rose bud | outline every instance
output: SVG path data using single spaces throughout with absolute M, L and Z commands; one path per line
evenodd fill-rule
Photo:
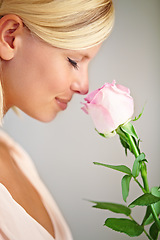
M 116 80 L 111 83 L 106 83 L 100 88 L 94 91 L 87 95 L 87 97 L 83 99 L 86 101 L 86 102 L 82 108 L 82 110 L 86 113 L 90 115 L 98 132 L 104 134 L 109 137 L 115 134 L 115 130 L 117 129 L 119 125 L 123 124 L 130 120 L 133 114 L 134 110 L 134 104 L 133 99 L 130 95 L 130 90 L 122 85 L 116 84 Z

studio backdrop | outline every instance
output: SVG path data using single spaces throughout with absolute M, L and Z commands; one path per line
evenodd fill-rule
M 41 177 L 51 192 L 58 204 L 71 229 L 75 240 L 109 240 L 130 239 L 126 235 L 114 232 L 103 225 L 106 218 L 115 216 L 114 214 L 107 211 L 103 211 L 93 208 L 91 203 L 86 200 L 114 202 L 123 203 L 121 191 L 121 183 L 122 173 L 117 174 L 112 170 L 97 166 L 92 163 L 95 161 L 116 165 L 125 164 L 132 167 L 133 157 L 130 155 L 126 158 L 124 151 L 120 145 L 118 136 L 107 140 L 99 136 L 94 129 L 94 126 L 90 118 L 82 112 L 80 102 L 83 101 L 84 96 L 77 95 L 73 97 L 66 111 L 60 113 L 54 121 L 49 123 L 42 123 L 28 117 L 22 112 L 20 118 L 11 110 L 5 115 L 3 128 L 27 151 L 33 160 L 38 170 Z M 160 127 L 159 128 L 160 120 L 160 44 L 160 0 L 115 0 L 115 24 L 112 33 L 102 46 L 100 51 L 95 59 L 91 62 L 89 70 L 90 91 L 102 86 L 106 82 L 112 82 L 112 80 L 129 88 L 135 101 L 135 111 L 134 116 L 138 115 L 145 104 L 145 109 L 141 119 L 134 124 L 139 137 L 142 139 L 141 146 L 142 151 L 144 151 L 149 162 L 148 166 L 150 187 L 157 186 L 160 182 L 160 176 L 159 172 L 160 166 L 160 149 L 159 145 Z M 132 190 L 127 202 L 129 204 L 137 194 L 142 194 L 135 184 L 132 184 Z M 143 210 L 137 208 L 134 213 L 139 222 L 141 222 Z M 135 239 L 146 239 L 145 234 Z

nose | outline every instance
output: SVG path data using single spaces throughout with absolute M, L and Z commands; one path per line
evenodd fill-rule
M 73 81 L 71 85 L 71 90 L 76 93 L 83 95 L 87 94 L 89 89 L 88 73 L 88 71 L 85 75 L 81 75 L 81 76 L 74 80 Z

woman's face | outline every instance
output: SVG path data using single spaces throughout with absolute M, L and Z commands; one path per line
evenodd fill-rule
M 19 41 L 17 50 L 14 56 L 11 60 L 2 62 L 3 73 L 4 95 L 6 110 L 13 106 L 16 106 L 32 117 L 41 121 L 47 122 L 52 120 L 58 112 L 67 108 L 67 104 L 71 99 L 74 93 L 85 94 L 88 92 L 88 65 L 91 59 L 95 56 L 99 49 L 100 45 L 84 50 L 67 50 L 54 47 L 49 45 L 37 38 L 32 36 L 28 30 L 24 28 L 22 38 L 16 40 Z

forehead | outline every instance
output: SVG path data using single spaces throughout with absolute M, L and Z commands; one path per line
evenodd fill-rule
M 102 44 L 99 44 L 95 45 L 95 46 L 84 49 L 76 50 L 64 50 L 66 53 L 82 57 L 89 58 L 89 59 L 94 57 L 98 52 Z
M 102 44 L 98 44 L 94 46 L 86 49 L 80 50 L 79 51 L 80 53 L 89 58 L 93 58 L 98 52 Z

